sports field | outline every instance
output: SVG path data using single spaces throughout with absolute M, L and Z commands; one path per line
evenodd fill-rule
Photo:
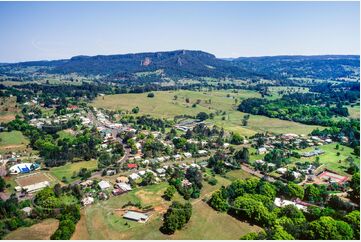
M 168 91 L 154 92 L 155 98 L 148 98 L 147 93 L 135 94 L 126 94 L 108 95 L 96 98 L 92 105 L 98 108 L 127 111 L 130 113 L 133 108 L 138 106 L 141 109 L 137 115 L 144 115 L 148 114 L 155 117 L 172 118 L 177 115 L 181 115 L 185 114 L 194 116 L 200 112 L 214 113 L 218 111 L 219 115 L 215 116 L 214 120 L 209 119 L 208 121 L 224 128 L 229 131 L 237 132 L 245 136 L 249 136 L 253 135 L 257 132 L 271 131 L 277 133 L 291 132 L 299 134 L 307 134 L 318 126 L 306 125 L 294 122 L 260 116 L 251 115 L 247 126 L 242 126 L 243 113 L 236 110 L 238 105 L 243 99 L 255 97 L 260 97 L 259 93 L 248 90 L 239 90 L 235 92 L 229 91 Z M 193 107 L 194 103 L 200 103 Z
M 15 179 L 15 182 L 20 186 L 26 186 L 46 181 L 53 183 L 57 180 L 49 174 L 44 172 L 34 172 L 36 173 L 31 173 L 19 176 Z

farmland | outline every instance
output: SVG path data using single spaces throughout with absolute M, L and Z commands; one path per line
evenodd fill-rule
M 215 116 L 214 120 L 208 120 L 208 121 L 229 131 L 237 132 L 245 136 L 249 136 L 253 135 L 257 132 L 262 132 L 269 131 L 277 133 L 291 132 L 301 134 L 306 134 L 310 132 L 318 126 L 301 124 L 299 123 L 261 116 L 251 115 L 247 126 L 242 126 L 242 120 L 244 113 L 235 110 L 240 101 L 247 98 L 256 97 L 260 97 L 259 93 L 247 90 L 241 90 L 236 92 L 226 91 L 196 92 L 198 91 L 170 91 L 154 92 L 154 98 L 148 98 L 147 93 L 137 94 L 128 94 L 108 95 L 97 98 L 92 104 L 94 107 L 115 110 L 121 110 L 130 112 L 132 108 L 137 107 L 141 108 L 138 115 L 149 115 L 162 118 L 173 118 L 174 116 L 186 114 L 194 116 L 200 112 L 205 112 L 209 113 L 217 111 L 221 113 L 225 112 L 225 114 Z M 199 104 L 194 107 L 191 106 L 199 100 Z M 189 98 L 189 103 L 186 102 Z

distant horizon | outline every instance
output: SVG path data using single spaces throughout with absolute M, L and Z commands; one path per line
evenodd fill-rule
M 47 61 L 52 61 L 69 60 L 74 57 L 84 56 L 85 57 L 106 56 L 119 55 L 123 55 L 142 54 L 149 53 L 168 52 L 172 52 L 184 50 L 187 51 L 201 51 L 210 54 L 214 55 L 218 59 L 227 59 L 248 58 L 252 58 L 273 57 L 294 57 L 301 56 L 307 57 L 328 56 L 354 56 L 361 57 L 361 55 L 359 54 L 312 54 L 308 55 L 296 54 L 290 54 L 270 55 L 248 56 L 226 57 L 219 57 L 214 54 L 213 53 L 201 50 L 185 49 L 176 49 L 172 50 L 166 50 L 154 51 L 136 52 L 122 53 L 104 54 L 98 53 L 100 54 L 90 55 L 83 54 L 57 59 L 33 59 L 21 61 L 9 62 L 1 62 L 0 60 L 0 64 L 13 64 L 30 62 Z
M 2 34 L 0 41 L 0 63 L 14 63 L 31 61 L 68 59 L 74 56 L 85 55 L 89 56 L 168 51 L 180 48 L 190 50 L 201 50 L 213 54 L 218 58 L 226 58 L 298 55 L 360 55 L 360 2 L 354 2 L 0 2 L 0 30 Z

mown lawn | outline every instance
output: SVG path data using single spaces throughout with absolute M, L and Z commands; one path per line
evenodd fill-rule
M 82 161 L 78 162 L 68 163 L 66 165 L 58 167 L 55 167 L 50 169 L 50 173 L 54 176 L 59 180 L 62 180 L 63 177 L 66 177 L 69 183 L 70 182 L 71 182 L 75 180 L 76 179 L 71 178 L 75 172 L 77 173 L 82 168 L 86 168 L 89 170 L 93 170 L 97 168 L 97 161 L 95 160 L 91 160 L 89 161 Z

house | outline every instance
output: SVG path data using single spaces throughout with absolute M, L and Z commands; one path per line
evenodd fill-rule
M 182 186 L 185 187 L 191 186 L 193 184 L 187 179 L 183 179 L 182 182 Z
M 85 187 L 91 186 L 93 183 L 93 181 L 91 180 L 87 180 L 85 181 L 80 183 L 79 185 L 84 188 Z
M 223 146 L 225 148 L 229 147 L 231 145 L 228 143 L 224 143 Z
M 21 209 L 27 216 L 30 216 L 33 209 L 30 207 L 25 207 Z
M 156 172 L 159 174 L 163 174 L 167 171 L 163 168 L 159 168 L 155 170 L 157 171 Z
M 118 183 L 122 182 L 120 183 L 128 183 L 129 181 L 129 179 L 128 178 L 124 176 L 119 176 L 121 177 L 116 178 L 116 182 Z
M 106 173 L 107 176 L 111 176 L 116 174 L 116 170 L 107 170 Z
M 287 168 L 283 167 L 281 168 L 279 168 L 275 171 L 280 174 L 285 174 L 287 172 Z
M 141 170 L 143 171 L 139 171 L 138 174 L 140 176 L 144 176 L 146 172 L 147 171 Z
M 185 157 L 186 158 L 191 158 L 192 156 L 192 154 L 188 152 L 186 152 L 183 154 Z
M 129 164 L 127 164 L 128 169 L 136 169 L 137 168 L 137 164 L 131 163 Z
M 293 205 L 299 209 L 305 211 L 307 210 L 307 206 L 302 205 L 302 204 L 287 200 L 282 200 L 284 199 L 278 198 L 276 197 L 274 202 L 275 206 L 280 207 L 284 207 L 288 205 Z
M 297 179 L 301 177 L 303 175 L 301 173 L 294 171 L 292 172 L 293 178 L 294 176 L 296 180 Z
M 136 180 L 140 178 L 141 177 L 137 174 L 135 173 L 131 173 L 133 174 L 129 175 L 129 178 L 133 180 Z
M 102 180 L 102 181 L 99 182 L 98 185 L 101 190 L 105 190 L 110 188 L 111 186 L 109 182 L 107 181 Z
M 91 205 L 93 202 L 94 204 L 94 198 L 92 197 L 86 197 L 81 200 L 81 201 L 84 206 Z
M 127 211 L 123 216 L 123 218 L 135 221 L 144 223 L 148 221 L 149 217 L 149 215 L 148 214 L 134 211 Z
M 257 149 L 257 154 L 263 154 L 267 153 L 267 149 L 265 147 L 261 147 Z
M 176 160 L 177 160 L 181 159 L 181 155 L 177 154 L 172 156 L 174 157 L 173 158 Z
M 101 191 L 98 195 L 99 199 L 102 200 L 107 200 L 108 199 L 108 195 L 106 193 L 102 192 Z
M 117 183 L 116 182 L 115 187 L 124 191 L 124 192 L 131 191 L 132 189 L 130 185 L 126 183 Z
M 266 161 L 260 160 L 256 160 L 255 163 L 258 164 L 263 165 L 265 162 Z
M 159 161 L 157 162 L 164 162 L 165 160 L 165 158 L 164 157 L 160 157 L 156 159 Z
M 114 189 L 112 192 L 113 195 L 116 196 L 120 195 L 126 192 L 127 191 L 125 191 L 121 189 L 117 188 L 118 189 Z
M 200 155 L 206 155 L 208 152 L 205 150 L 199 150 L 198 153 Z

